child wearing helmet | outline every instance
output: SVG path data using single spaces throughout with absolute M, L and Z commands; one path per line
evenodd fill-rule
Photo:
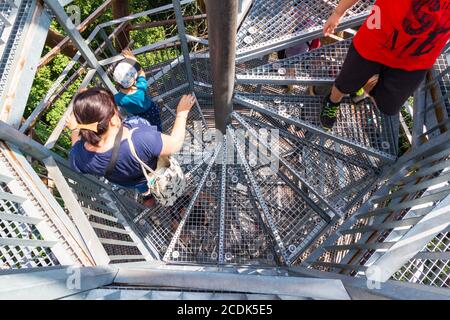
M 121 52 L 126 59 L 118 64 L 115 68 L 113 77 L 119 86 L 119 92 L 114 97 L 116 104 L 124 109 L 129 114 L 141 117 L 147 120 L 151 125 L 156 126 L 159 132 L 162 132 L 162 128 L 159 108 L 146 93 L 148 85 L 145 75 L 145 73 L 130 50 L 126 49 Z

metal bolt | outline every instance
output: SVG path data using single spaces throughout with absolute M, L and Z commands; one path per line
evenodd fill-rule
M 244 38 L 244 42 L 247 44 L 249 44 L 253 43 L 253 38 L 251 36 L 247 36 Z

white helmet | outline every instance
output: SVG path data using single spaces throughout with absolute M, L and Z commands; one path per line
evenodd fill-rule
M 128 62 L 124 61 L 121 61 L 116 67 L 113 75 L 116 82 L 120 84 L 123 88 L 129 88 L 134 85 L 136 81 L 138 76 L 138 72 L 134 66 Z

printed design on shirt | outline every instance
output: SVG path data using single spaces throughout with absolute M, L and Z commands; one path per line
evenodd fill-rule
M 437 42 L 450 31 L 450 2 L 437 0 L 412 0 L 410 8 L 402 23 L 402 31 L 394 29 L 389 39 L 387 46 L 390 50 L 398 52 L 400 56 L 411 56 L 416 57 L 425 55 L 434 50 Z M 437 17 L 439 12 L 442 12 L 438 21 Z

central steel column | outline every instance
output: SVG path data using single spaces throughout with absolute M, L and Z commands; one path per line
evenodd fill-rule
M 231 115 L 233 108 L 232 100 L 235 80 L 235 60 L 236 44 L 237 22 L 238 0 L 205 0 L 206 4 L 208 24 L 208 33 L 213 89 L 213 102 L 215 113 L 215 120 L 216 128 L 224 134 L 226 130 L 226 126 L 231 122 Z

